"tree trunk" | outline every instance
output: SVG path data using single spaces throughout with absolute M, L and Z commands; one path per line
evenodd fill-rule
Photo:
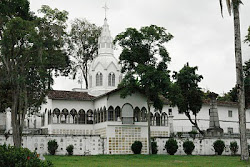
M 185 112 L 185 114 L 188 118 L 190 122 L 190 123 L 194 125 L 201 135 L 204 135 L 204 133 L 199 127 L 197 121 L 197 115 L 195 115 L 195 117 L 194 122 L 192 119 L 189 112 Z
M 233 0 L 233 6 L 234 22 L 235 42 L 235 52 L 236 72 L 237 85 L 238 103 L 239 122 L 240 136 L 241 156 L 241 160 L 245 160 L 245 161 L 249 159 L 248 147 L 247 143 L 246 132 L 246 121 L 245 106 L 245 102 L 244 83 L 243 74 L 242 59 L 241 46 L 240 27 L 239 8 L 239 3 L 236 2 L 236 0 Z
M 19 118 L 18 117 L 18 93 L 14 91 L 13 96 L 13 102 L 11 112 L 11 119 L 12 131 L 14 146 L 19 147 L 21 147 L 21 131 L 20 124 L 18 119 L 21 119 Z
M 150 118 L 151 116 L 150 107 L 151 107 L 149 99 L 148 101 L 147 99 L 148 111 L 147 117 L 148 121 L 148 150 L 149 152 L 148 153 L 149 155 L 152 154 L 151 138 L 151 129 L 150 131 L 151 122 Z

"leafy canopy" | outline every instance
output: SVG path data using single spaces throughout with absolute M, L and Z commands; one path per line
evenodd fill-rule
M 203 93 L 198 85 L 199 82 L 203 79 L 202 75 L 195 74 L 198 69 L 198 67 L 190 67 L 188 63 L 178 72 L 174 72 L 174 73 L 173 77 L 175 81 L 171 86 L 171 92 L 169 96 L 173 106 L 177 106 L 179 111 L 185 114 L 189 119 L 192 124 L 198 129 L 200 133 L 202 133 L 198 126 L 197 122 L 196 117 L 202 106 L 203 100 Z M 192 113 L 195 117 L 194 122 L 191 118 L 190 112 L 192 112 Z
M 125 76 L 121 83 L 118 87 L 123 87 L 121 95 L 123 97 L 130 95 L 136 91 L 139 91 L 145 94 L 148 100 L 153 102 L 154 107 L 158 109 L 162 109 L 163 104 L 159 96 L 160 94 L 165 96 L 168 94 L 167 91 L 170 84 L 168 64 L 171 60 L 165 46 L 166 43 L 174 37 L 169 33 L 167 33 L 165 28 L 154 25 L 150 26 L 143 27 L 139 30 L 134 28 L 130 28 L 126 29 L 126 31 L 119 34 L 115 37 L 114 43 L 118 43 L 122 48 L 122 52 L 120 56 L 120 62 L 122 65 L 122 73 L 125 73 Z
M 73 76 L 74 80 L 79 72 L 83 78 L 84 78 L 86 86 L 86 90 L 88 87 L 88 76 L 87 78 L 88 70 L 88 66 L 89 64 L 98 53 L 98 38 L 100 34 L 101 30 L 101 28 L 96 26 L 96 25 L 91 23 L 84 19 L 75 19 L 71 25 L 71 30 L 69 35 L 68 44 L 68 52 L 70 53 L 72 61 L 71 66 L 71 73 Z M 79 81 L 81 84 L 81 77 L 79 77 Z

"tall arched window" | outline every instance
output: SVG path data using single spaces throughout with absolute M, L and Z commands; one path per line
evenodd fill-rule
M 112 71 L 110 74 L 109 72 L 108 79 L 108 86 L 115 86 L 115 75 Z
M 102 86 L 103 82 L 103 77 L 102 73 L 98 72 L 96 75 L 96 86 Z

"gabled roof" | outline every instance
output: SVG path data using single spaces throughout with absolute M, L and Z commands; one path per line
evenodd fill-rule
M 53 91 L 49 91 L 48 96 L 49 99 L 64 100 L 83 100 L 87 101 L 94 100 L 95 98 L 95 97 L 90 95 L 86 92 L 82 92 L 70 91 L 65 91 L 55 90 L 51 90 Z

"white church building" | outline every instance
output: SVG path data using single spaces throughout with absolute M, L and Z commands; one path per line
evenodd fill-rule
M 144 155 L 148 152 L 147 147 L 148 135 L 147 122 L 147 105 L 145 96 L 139 92 L 125 98 L 120 98 L 120 90 L 116 88 L 122 79 L 121 67 L 113 52 L 113 40 L 111 36 L 107 19 L 105 19 L 100 36 L 98 40 L 98 56 L 92 62 L 89 69 L 89 90 L 76 89 L 69 91 L 54 90 L 49 92 L 47 98 L 47 103 L 43 104 L 39 114 L 27 117 L 24 132 L 32 129 L 37 130 L 39 138 L 37 142 L 41 141 L 50 136 L 56 136 L 61 143 L 64 138 L 77 144 L 78 140 L 86 139 L 92 136 L 93 138 L 89 143 L 85 143 L 85 148 L 89 145 L 98 145 L 96 149 L 104 148 L 103 152 L 109 154 L 128 154 L 132 153 L 130 148 L 132 143 L 137 140 L 141 141 L 143 145 L 142 152 Z M 185 114 L 179 112 L 177 107 L 171 107 L 165 100 L 162 112 L 160 112 L 151 107 L 151 137 L 156 138 L 166 138 L 178 132 L 186 133 L 194 129 Z M 236 103 L 222 102 L 218 102 L 217 105 L 220 127 L 223 129 L 225 134 L 230 135 L 239 133 L 238 111 Z M 209 117 L 210 102 L 204 102 L 203 106 L 197 117 L 199 126 L 203 131 L 209 128 L 210 115 Z M 11 131 L 10 115 L 10 111 L 6 110 L 4 117 L 1 117 L 0 126 L 5 127 L 6 131 Z M 247 128 L 250 129 L 250 110 L 246 110 L 247 124 Z M 100 152 L 92 150 L 92 154 L 99 154 Z M 79 143 L 79 155 L 82 146 Z M 65 150 L 64 146 L 60 146 L 61 150 Z M 103 139 L 104 144 L 100 144 L 101 139 Z M 43 144 L 44 150 L 46 144 Z M 32 146 L 34 149 L 36 146 Z

